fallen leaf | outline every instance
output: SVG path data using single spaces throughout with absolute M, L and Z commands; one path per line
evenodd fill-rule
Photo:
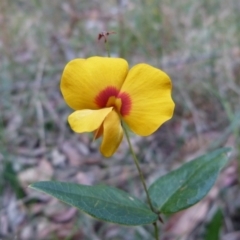
M 39 162 L 38 166 L 34 166 L 36 167 L 29 168 L 23 171 L 18 174 L 18 178 L 21 185 L 25 188 L 30 184 L 34 182 L 40 181 L 49 180 L 52 178 L 53 174 L 53 169 L 51 165 L 47 160 L 43 158 L 44 159 L 39 160 Z

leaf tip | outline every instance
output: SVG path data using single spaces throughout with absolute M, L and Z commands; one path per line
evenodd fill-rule
M 28 188 L 34 189 L 34 183 L 33 183 L 29 185 L 28 184 Z

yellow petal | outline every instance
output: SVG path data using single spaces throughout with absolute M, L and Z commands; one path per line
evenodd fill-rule
M 108 107 L 110 108 L 106 108 L 98 110 L 91 110 L 87 109 L 83 110 L 79 110 L 74 112 L 68 117 L 68 121 L 73 131 L 77 132 L 78 133 L 87 132 L 91 132 L 99 128 L 102 123 L 108 114 L 112 111 L 112 107 Z
M 128 124 L 132 131 L 139 135 L 144 136 L 150 135 L 160 127 L 163 123 L 171 118 L 173 114 L 174 107 L 174 103 L 171 97 L 171 87 L 172 89 L 171 81 L 168 75 L 162 71 L 149 65 L 145 64 L 138 64 L 131 69 L 120 91 L 130 96 L 131 106 L 128 114 L 123 117 L 124 121 Z
M 109 113 L 104 121 L 103 126 L 103 138 L 100 149 L 101 153 L 106 157 L 108 157 L 112 156 L 117 149 L 121 142 L 123 137 L 123 130 L 122 128 L 120 119 L 118 115 L 115 111 L 111 111 L 113 112 Z
M 107 88 L 115 89 L 119 90 L 120 89 L 128 71 L 128 63 L 123 59 L 117 58 L 92 57 L 87 59 L 76 59 L 69 62 L 66 66 L 63 72 L 60 85 L 61 91 L 66 102 L 70 107 L 76 110 L 89 109 L 97 109 L 102 108 L 96 102 L 96 98 L 100 92 L 105 90 Z

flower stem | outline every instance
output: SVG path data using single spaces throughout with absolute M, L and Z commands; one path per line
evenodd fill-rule
M 106 51 L 109 58 L 110 56 L 109 44 L 107 40 L 105 42 Z
M 134 151 L 131 143 L 130 140 L 128 133 L 128 131 L 124 125 L 123 123 L 123 129 L 129 146 L 130 150 L 131 153 L 134 160 L 136 166 L 138 170 L 139 175 L 145 191 L 147 198 L 148 203 L 150 208 L 153 212 L 155 212 L 149 195 L 143 174 L 140 167 L 139 162 Z M 159 238 L 158 230 L 157 226 L 157 222 L 155 222 L 153 223 L 155 231 L 155 236 L 156 240 L 160 239 Z

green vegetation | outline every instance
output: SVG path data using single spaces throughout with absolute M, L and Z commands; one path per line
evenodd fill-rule
M 227 187 L 224 198 L 216 197 L 219 201 L 212 202 L 220 208 L 231 206 L 230 212 L 222 211 L 223 217 L 227 217 L 232 227 L 223 228 L 219 222 L 216 232 L 221 228 L 221 234 L 240 231 L 239 216 L 233 215 L 240 210 L 239 198 L 240 194 L 239 187 L 231 187 L 237 180 L 240 171 L 236 172 L 239 164 L 240 148 L 239 123 L 240 105 L 240 8 L 239 0 L 231 0 L 227 1 L 211 0 L 194 1 L 190 0 L 115 0 L 100 1 L 94 0 L 70 1 L 56 0 L 18 0 L 14 1 L 0 0 L 0 7 L 0 220 L 4 218 L 11 231 L 6 233 L 0 222 L 0 239 L 23 234 L 27 226 L 35 225 L 39 239 L 47 239 L 38 235 L 41 231 L 36 226 L 50 226 L 55 220 L 42 209 L 39 214 L 33 204 L 28 204 L 29 199 L 45 206 L 47 200 L 31 193 L 19 175 L 29 169 L 36 169 L 43 162 L 49 162 L 48 170 L 41 170 L 49 173 L 50 179 L 38 179 L 43 180 L 56 179 L 60 181 L 68 181 L 91 184 L 97 181 L 119 187 L 137 196 L 143 190 L 137 188 L 139 181 L 132 162 L 126 151 L 126 145 L 122 144 L 119 153 L 110 161 L 103 159 L 97 152 L 98 147 L 97 142 L 92 143 L 92 135 L 77 136 L 69 129 L 66 119 L 70 111 L 64 102 L 59 90 L 59 82 L 63 68 L 68 61 L 74 58 L 85 58 L 95 55 L 107 56 L 104 43 L 97 40 L 98 34 L 104 30 L 117 32 L 109 36 L 110 53 L 113 57 L 118 56 L 126 58 L 131 66 L 140 62 L 146 62 L 164 70 L 170 75 L 173 83 L 173 97 L 176 103 L 175 117 L 151 137 L 144 139 L 134 137 L 135 147 L 149 183 L 167 171 L 174 168 L 183 159 L 195 157 L 197 153 L 221 146 L 230 146 L 235 150 L 231 164 L 231 179 L 222 178 L 224 183 L 217 188 Z M 143 226 L 131 229 L 98 222 L 90 218 L 86 219 L 77 213 L 72 219 L 71 227 L 67 227 L 63 239 L 81 239 L 150 239 L 148 233 Z M 22 222 L 15 217 L 9 218 L 9 204 L 16 198 L 16 203 L 24 206 L 15 216 L 24 216 Z M 196 223 L 195 233 L 189 234 L 189 239 L 197 239 L 202 231 L 200 223 Z M 49 230 L 49 236 L 59 239 L 59 231 Z

